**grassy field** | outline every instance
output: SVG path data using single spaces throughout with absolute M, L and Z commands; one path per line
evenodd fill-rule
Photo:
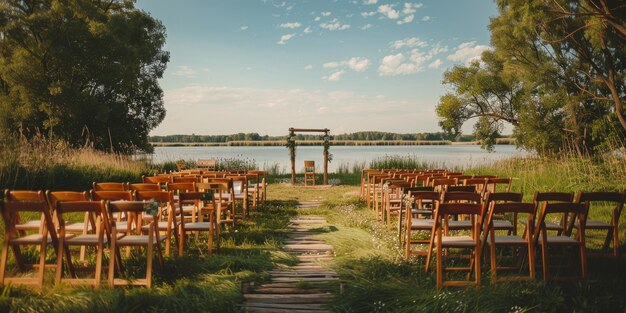
M 357 187 L 338 186 L 325 190 L 305 191 L 285 185 L 277 185 L 270 188 L 270 197 L 306 200 L 320 199 L 322 193 L 326 200 L 322 208 L 305 210 L 300 214 L 312 214 L 325 216 L 331 225 L 321 230 L 318 236 L 334 246 L 335 260 L 331 265 L 347 283 L 346 294 L 336 295 L 332 308 L 339 312 L 624 312 L 626 300 L 623 296 L 626 292 L 626 250 L 622 244 L 620 259 L 589 258 L 589 280 L 576 283 L 559 283 L 542 281 L 506 283 L 490 285 L 488 277 L 488 266 L 484 267 L 483 288 L 448 288 L 441 291 L 436 290 L 434 272 L 425 273 L 423 259 L 404 260 L 395 230 L 389 230 L 376 220 L 374 214 L 357 198 Z M 621 239 L 625 240 L 626 235 L 622 232 Z

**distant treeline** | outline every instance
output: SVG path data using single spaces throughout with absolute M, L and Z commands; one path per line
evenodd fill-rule
M 286 136 L 272 136 L 266 135 L 262 136 L 257 133 L 240 133 L 228 135 L 197 135 L 193 134 L 189 135 L 150 136 L 149 140 L 153 143 L 223 143 L 235 141 L 277 141 L 286 140 Z M 443 132 L 403 134 L 373 131 L 363 131 L 347 134 L 333 135 L 333 140 L 370 141 L 427 141 L 450 140 Z M 296 140 L 320 140 L 320 135 L 300 134 L 296 134 Z M 474 136 L 470 135 L 464 135 L 454 141 L 468 142 L 474 140 Z

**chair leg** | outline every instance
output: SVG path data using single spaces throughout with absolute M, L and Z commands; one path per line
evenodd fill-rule
M 148 237 L 147 253 L 146 258 L 147 258 L 146 279 L 146 285 L 149 289 L 151 286 L 152 266 L 153 252 L 153 247 L 154 233 L 150 230 Z
M 65 238 L 61 237 L 59 239 L 59 248 L 57 254 L 56 266 L 55 285 L 57 285 L 61 283 L 61 281 L 63 273 L 63 262 L 64 252 Z
M 114 276 L 116 260 L 118 252 L 117 241 L 117 235 L 114 231 L 111 237 L 110 254 L 109 262 L 108 277 L 108 284 L 110 288 L 114 288 Z M 121 267 L 121 262 L 120 265 Z
M 442 248 L 440 244 L 437 245 L 436 262 L 436 280 L 437 288 L 441 288 L 443 285 L 443 262 L 442 257 L 443 259 L 443 253 Z
M 547 245 L 545 242 L 545 240 L 543 240 L 542 245 L 542 249 L 541 247 L 542 253 L 542 264 L 544 281 L 547 281 L 548 279 L 549 273 L 548 258 Z
M 579 249 L 580 255 L 581 277 L 582 276 L 583 279 L 586 279 L 588 275 L 587 268 L 586 248 L 584 244 L 585 243 L 581 244 Z
M 618 257 L 619 253 L 619 247 L 620 243 L 619 238 L 619 232 L 618 227 L 616 224 L 613 228 L 613 243 L 614 257 Z
M 0 261 L 0 284 L 5 285 L 4 281 L 6 268 L 7 261 L 8 257 L 9 243 L 8 244 L 9 240 L 10 239 L 5 237 L 3 244 L 1 260 Z
M 38 285 L 39 289 L 43 289 L 43 284 L 45 267 L 45 263 L 47 243 L 47 233 L 44 232 L 43 237 L 44 235 L 42 242 L 40 246 L 40 257 L 38 273 Z
M 535 263 L 535 256 L 536 250 L 535 252 L 534 246 L 530 240 L 527 247 L 528 251 L 528 257 L 529 273 L 530 277 L 534 280 L 536 276 Z
M 489 246 L 490 257 L 491 275 L 491 281 L 494 285 L 497 281 L 497 269 L 496 254 L 496 250 L 495 243 L 492 239 Z
M 478 245 L 475 249 L 475 274 L 476 286 L 481 286 L 481 259 L 482 251 L 479 243 Z

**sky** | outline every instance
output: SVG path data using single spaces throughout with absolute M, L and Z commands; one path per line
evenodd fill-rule
M 286 135 L 289 127 L 306 128 L 330 128 L 332 135 L 368 130 L 404 133 L 431 132 L 440 131 L 435 110 L 439 98 L 450 89 L 441 84 L 443 72 L 455 65 L 468 63 L 489 47 L 488 19 L 496 15 L 497 9 L 493 1 L 437 0 L 414 2 L 378 0 L 179 0 L 139 0 L 136 5 L 164 24 L 167 34 L 165 50 L 170 52 L 170 63 L 160 83 L 164 91 L 166 118 L 150 135 L 192 134 L 209 135 L 256 132 L 262 135 Z M 464 132 L 471 132 L 471 125 L 465 125 Z

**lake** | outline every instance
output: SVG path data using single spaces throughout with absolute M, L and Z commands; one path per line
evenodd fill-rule
M 495 152 L 490 153 L 476 145 L 425 145 L 423 146 L 333 146 L 329 149 L 333 159 L 329 166 L 329 172 L 333 172 L 340 166 L 350 166 L 356 163 L 368 165 L 371 160 L 382 157 L 394 155 L 415 158 L 422 161 L 434 164 L 440 167 L 451 167 L 455 166 L 466 167 L 489 163 L 500 159 L 529 154 L 522 150 L 517 150 L 514 145 L 496 145 Z M 185 160 L 232 158 L 243 159 L 256 163 L 261 170 L 277 164 L 283 172 L 287 173 L 290 169 L 290 161 L 287 147 L 262 147 L 220 146 L 218 147 L 155 147 L 155 152 L 152 157 L 154 162 Z M 296 150 L 296 170 L 302 172 L 304 160 L 315 160 L 319 172 L 323 171 L 323 146 L 298 146 Z

